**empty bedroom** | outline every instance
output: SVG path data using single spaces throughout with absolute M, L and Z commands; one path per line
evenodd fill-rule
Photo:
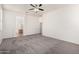
M 79 4 L 0 4 L 0 54 L 79 54 Z

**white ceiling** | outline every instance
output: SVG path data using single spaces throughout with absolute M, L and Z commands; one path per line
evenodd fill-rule
M 4 4 L 4 6 L 3 4 L 4 8 L 17 11 L 21 12 L 25 12 L 30 14 L 34 14 L 32 15 L 36 14 L 32 11 L 27 10 L 31 8 L 33 8 L 28 4 Z M 41 15 L 46 12 L 47 12 L 61 8 L 68 6 L 69 5 L 63 4 L 42 4 L 44 5 L 40 8 L 42 8 L 46 11 L 42 12 L 40 12 L 35 15 Z

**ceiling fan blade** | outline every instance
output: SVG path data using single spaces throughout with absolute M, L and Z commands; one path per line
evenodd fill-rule
M 28 9 L 30 10 L 34 10 L 34 8 L 30 8 L 32 9 Z
M 39 4 L 39 7 L 43 6 L 41 5 L 43 4 Z
M 44 9 L 39 8 L 39 10 L 44 11 Z
M 33 7 L 36 7 L 32 4 L 29 4 Z

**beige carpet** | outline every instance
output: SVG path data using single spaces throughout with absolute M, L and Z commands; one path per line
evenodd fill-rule
M 0 53 L 3 54 L 78 54 L 79 52 L 79 45 L 78 45 L 64 41 L 53 38 L 43 36 L 39 34 L 35 34 L 37 35 L 32 35 L 26 36 L 15 38 L 11 38 L 3 39 L 3 40 L 0 46 Z

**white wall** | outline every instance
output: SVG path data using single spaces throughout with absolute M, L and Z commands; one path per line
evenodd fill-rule
M 39 26 L 39 21 L 37 16 L 31 16 L 21 12 L 21 13 L 13 10 L 5 9 L 5 7 L 3 11 L 4 11 L 3 15 L 4 13 L 3 18 L 3 38 L 5 38 L 16 37 L 17 35 L 17 31 L 19 27 L 20 24 L 23 24 L 24 35 L 27 35 L 36 34 L 40 32 L 39 30 L 40 24 Z
M 27 15 L 26 18 L 28 20 L 24 20 L 24 35 L 28 35 L 40 33 L 40 26 L 39 17 L 30 15 Z
M 16 13 L 11 11 L 5 10 L 4 10 L 3 23 L 3 34 L 4 38 L 15 37 L 16 35 Z
M 41 22 L 43 22 L 43 26 L 42 29 L 43 27 L 42 31 L 43 35 L 51 37 L 58 38 L 58 39 L 67 41 L 72 42 L 78 44 L 79 44 L 79 5 L 74 5 L 72 6 L 68 6 L 70 7 L 63 8 L 53 11 L 47 13 L 43 15 L 44 16 L 40 19 L 44 20 Z
M 2 8 L 0 4 L 0 45 L 2 41 Z

